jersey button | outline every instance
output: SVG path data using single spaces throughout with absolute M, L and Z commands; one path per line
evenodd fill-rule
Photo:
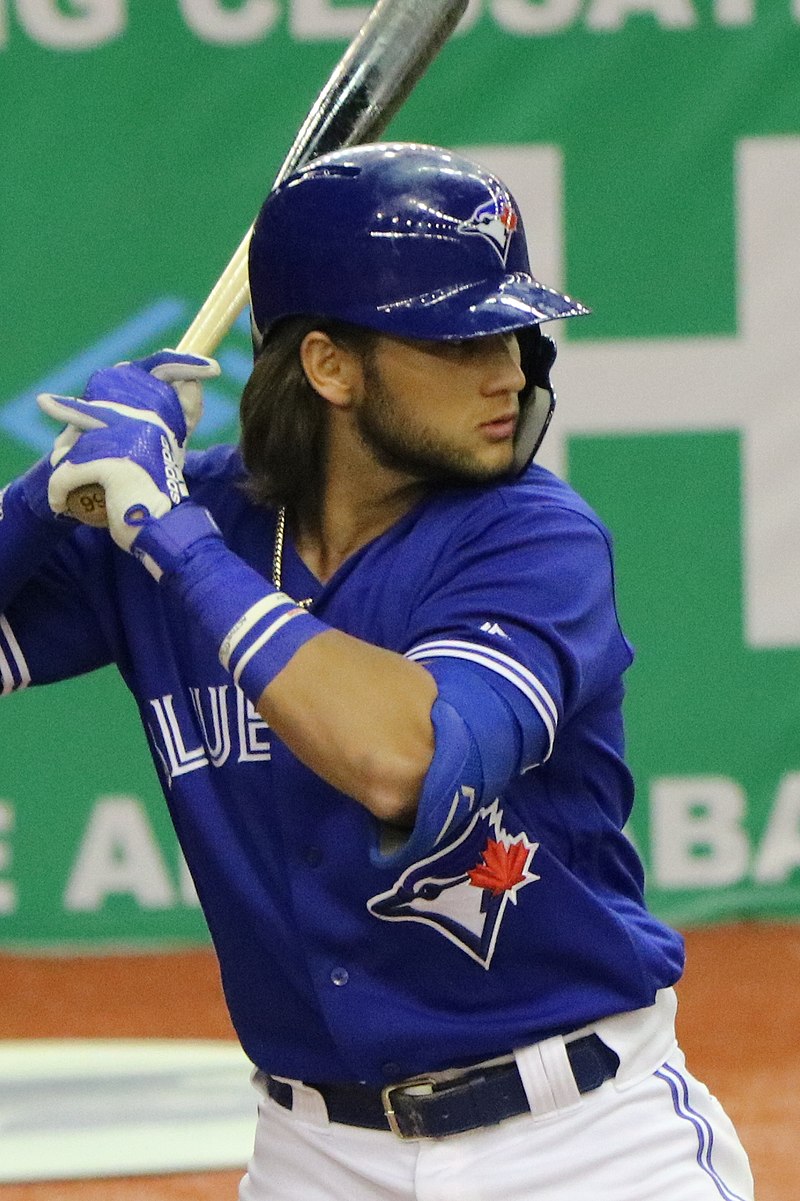
M 315 868 L 321 865 L 323 857 L 322 852 L 319 847 L 313 846 L 309 846 L 305 852 L 305 858 L 306 862 L 309 867 Z
M 349 973 L 344 967 L 337 967 L 332 970 L 330 974 L 331 982 L 336 986 L 342 986 L 347 984 L 349 980 Z
M 382 1072 L 387 1080 L 394 1081 L 402 1079 L 404 1075 L 400 1066 L 397 1062 L 389 1061 L 382 1065 Z

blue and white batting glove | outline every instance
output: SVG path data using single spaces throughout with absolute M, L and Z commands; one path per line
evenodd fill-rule
M 127 552 L 146 521 L 161 517 L 188 495 L 182 472 L 189 427 L 200 412 L 195 402 L 203 379 L 219 374 L 218 364 L 204 357 L 164 351 L 149 358 L 94 372 L 81 399 L 42 393 L 37 399 L 44 413 L 69 424 L 56 441 L 50 461 L 53 468 L 48 490 L 49 503 L 54 513 L 65 513 L 70 492 L 86 484 L 100 484 L 105 491 L 108 522 L 112 538 Z M 191 409 L 188 420 L 177 389 L 180 384 L 185 395 L 189 384 L 188 402 Z
M 154 377 L 171 385 L 178 397 L 186 424 L 186 438 L 190 438 L 201 419 L 203 408 L 202 386 L 204 381 L 219 376 L 221 369 L 215 360 L 203 356 L 184 354 L 167 348 L 147 357 L 132 361 L 131 365 L 140 367 Z

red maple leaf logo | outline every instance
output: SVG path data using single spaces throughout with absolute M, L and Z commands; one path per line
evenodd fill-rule
M 473 886 L 491 890 L 493 895 L 498 896 L 525 882 L 526 878 L 526 870 L 530 849 L 521 841 L 507 846 L 500 842 L 490 839 L 482 853 L 482 863 L 466 872 Z

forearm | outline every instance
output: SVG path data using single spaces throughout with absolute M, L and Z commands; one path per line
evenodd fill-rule
M 225 546 L 205 512 L 185 503 L 179 509 L 147 527 L 136 540 L 134 552 L 161 581 L 161 585 L 215 645 L 221 662 L 287 746 L 311 769 L 336 788 L 353 797 L 382 820 L 413 823 L 418 796 L 434 751 L 430 710 L 436 698 L 436 683 L 426 670 L 396 654 L 332 629 L 297 607 Z
M 434 678 L 423 668 L 396 654 L 330 628 L 303 645 L 262 694 L 257 709 L 298 758 L 333 786 L 356 799 L 382 820 L 412 825 L 420 792 L 434 752 L 431 710 L 437 695 Z

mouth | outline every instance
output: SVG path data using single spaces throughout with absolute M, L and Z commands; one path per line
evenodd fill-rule
M 487 422 L 482 423 L 479 427 L 490 441 L 505 441 L 514 437 L 518 421 L 518 413 L 516 411 L 503 414 Z

